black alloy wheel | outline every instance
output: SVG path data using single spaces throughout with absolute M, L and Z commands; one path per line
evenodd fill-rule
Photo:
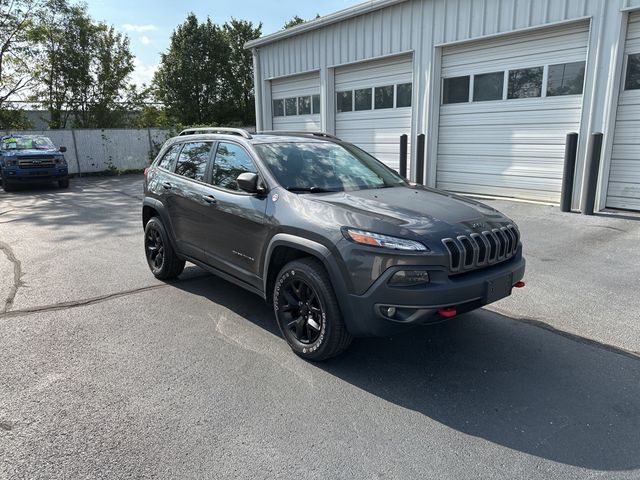
M 144 244 L 146 257 L 149 267 L 156 278 L 163 280 L 169 280 L 175 278 L 181 274 L 185 266 L 185 261 L 177 256 L 173 248 L 165 228 L 161 220 L 157 217 L 152 217 L 147 223 L 145 227 Z
M 155 226 L 147 229 L 145 237 L 145 247 L 148 263 L 154 273 L 161 271 L 165 260 L 165 251 L 162 236 L 159 230 Z
M 285 334 L 306 345 L 316 342 L 320 336 L 324 319 L 324 311 L 319 298 L 313 287 L 302 279 L 290 277 L 282 285 L 282 294 L 278 300 L 278 313 L 281 324 L 286 326 Z

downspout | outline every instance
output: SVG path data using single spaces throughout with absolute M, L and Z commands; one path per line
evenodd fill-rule
M 263 97 L 262 86 L 263 86 L 260 62 L 259 54 L 257 48 L 252 48 L 254 75 L 254 95 L 255 103 L 256 125 L 256 131 L 263 131 L 263 108 L 262 101 Z

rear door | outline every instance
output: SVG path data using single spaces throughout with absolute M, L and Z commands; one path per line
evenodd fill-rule
M 249 152 L 240 145 L 231 141 L 220 141 L 217 145 L 212 167 L 211 180 L 215 202 L 205 213 L 206 217 L 202 220 L 207 224 L 201 226 L 205 239 L 204 249 L 207 263 L 221 268 L 236 277 L 258 288 L 262 286 L 259 278 L 263 247 L 266 240 L 268 228 L 265 215 L 267 202 L 267 197 L 248 194 L 239 189 L 236 180 L 241 173 L 248 172 L 258 173 L 258 170 Z
M 192 141 L 184 143 L 176 162 L 175 174 L 166 179 L 163 185 L 164 189 L 169 191 L 166 202 L 172 222 L 174 234 L 177 246 L 180 252 L 200 261 L 204 261 L 204 254 L 202 232 L 202 223 L 212 205 L 210 186 L 205 183 L 210 167 L 211 156 L 215 142 L 211 141 Z

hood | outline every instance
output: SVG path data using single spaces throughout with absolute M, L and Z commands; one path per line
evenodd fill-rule
M 509 219 L 493 208 L 469 199 L 426 187 L 397 187 L 311 195 L 304 195 L 306 202 L 329 205 L 334 208 L 317 210 L 332 211 L 331 215 L 334 221 L 339 221 L 344 225 L 392 235 L 425 237 L 436 234 L 447 236 L 465 234 L 474 231 L 482 231 L 508 223 Z

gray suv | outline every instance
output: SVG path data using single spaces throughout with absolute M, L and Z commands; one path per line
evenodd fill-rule
M 519 230 L 513 221 L 492 208 L 472 200 L 411 183 L 359 148 L 325 133 L 276 132 L 251 133 L 238 129 L 207 128 L 186 130 L 166 142 L 153 164 L 145 172 L 143 216 L 145 254 L 151 271 L 158 279 L 171 279 L 180 275 L 187 260 L 260 296 L 272 304 L 280 330 L 294 352 L 307 360 L 324 360 L 345 351 L 353 337 L 391 335 L 412 326 L 436 323 L 509 296 L 513 287 L 522 287 L 525 267 Z

